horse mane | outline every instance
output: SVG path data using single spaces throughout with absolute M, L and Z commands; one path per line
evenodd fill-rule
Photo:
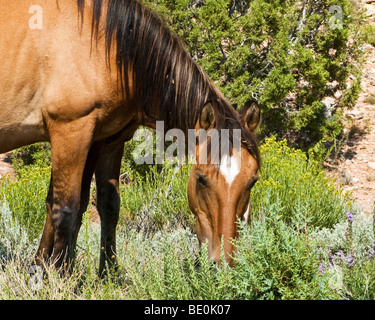
M 215 109 L 216 121 L 216 129 L 242 129 L 242 143 L 259 162 L 259 153 L 255 137 L 247 132 L 242 126 L 237 112 L 216 87 L 201 68 L 189 55 L 180 39 L 164 22 L 159 15 L 154 12 L 137 0 L 92 0 L 92 39 L 98 40 L 100 32 L 104 32 L 106 56 L 109 65 L 112 50 L 116 50 L 115 53 L 119 83 L 123 94 L 127 94 L 130 90 L 128 84 L 131 83 L 140 114 L 149 121 L 164 120 L 166 130 L 173 128 L 180 128 L 186 133 L 188 129 L 194 128 L 200 113 L 201 108 L 210 100 Z M 85 0 L 77 0 L 78 11 L 83 22 L 85 6 Z M 105 23 L 100 25 L 101 17 Z

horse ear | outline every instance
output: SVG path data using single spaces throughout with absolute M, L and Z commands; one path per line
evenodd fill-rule
M 209 102 L 202 108 L 199 119 L 199 127 L 205 130 L 209 130 L 213 128 L 214 128 L 215 124 L 216 124 L 215 115 L 214 109 L 211 103 L 212 102 Z
M 261 111 L 259 106 L 257 102 L 253 101 L 247 101 L 244 106 L 239 112 L 241 119 L 242 122 L 246 129 L 251 132 L 255 132 L 259 127 L 261 122 Z

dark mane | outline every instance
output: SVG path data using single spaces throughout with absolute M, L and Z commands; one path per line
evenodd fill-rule
M 180 128 L 186 133 L 189 128 L 194 128 L 201 108 L 209 101 L 213 102 L 216 118 L 216 129 L 241 129 L 243 144 L 259 162 L 259 153 L 255 138 L 242 127 L 237 113 L 194 60 L 188 54 L 181 41 L 166 25 L 158 15 L 137 0 L 92 0 L 92 38 L 97 41 L 103 31 L 105 40 L 107 60 L 109 64 L 111 51 L 115 50 L 119 84 L 123 93 L 129 92 L 129 78 L 134 88 L 135 100 L 139 102 L 138 109 L 145 119 L 152 121 L 157 120 L 165 120 L 165 129 Z M 77 0 L 79 14 L 82 19 L 85 8 L 85 0 Z

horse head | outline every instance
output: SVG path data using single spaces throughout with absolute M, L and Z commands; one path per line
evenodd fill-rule
M 239 219 L 244 224 L 249 223 L 251 210 L 250 191 L 258 179 L 259 163 L 246 146 L 242 139 L 239 148 L 233 148 L 231 153 L 221 155 L 219 164 L 213 164 L 209 156 L 207 163 L 196 162 L 192 168 L 188 185 L 188 198 L 190 207 L 196 218 L 196 232 L 200 245 L 207 241 L 208 245 L 208 253 L 210 260 L 220 264 L 221 246 L 223 245 L 226 260 L 230 266 L 234 264 L 233 256 L 237 252 L 232 240 L 237 239 Z M 249 134 L 253 134 L 259 126 L 261 119 L 259 106 L 254 102 L 249 102 L 237 113 L 243 127 Z M 216 119 L 215 110 L 209 102 L 202 109 L 195 129 L 211 130 L 215 125 Z M 201 153 L 202 143 L 199 143 L 196 148 L 196 158 Z

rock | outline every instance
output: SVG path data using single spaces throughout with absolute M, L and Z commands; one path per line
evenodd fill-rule
M 375 162 L 369 162 L 368 165 L 369 167 L 375 170 Z

